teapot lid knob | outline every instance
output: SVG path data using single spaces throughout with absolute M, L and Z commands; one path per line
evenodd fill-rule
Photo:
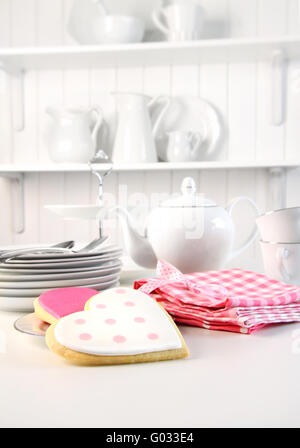
M 193 178 L 191 177 L 186 177 L 183 181 L 181 187 L 181 191 L 183 195 L 195 195 L 197 189 L 196 188 L 196 184 Z

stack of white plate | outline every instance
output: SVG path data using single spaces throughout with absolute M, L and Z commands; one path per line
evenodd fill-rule
M 122 251 L 119 247 L 113 246 L 108 246 L 96 252 L 84 253 L 71 253 L 35 254 L 23 256 L 0 263 L 0 310 L 5 310 L 28 311 L 33 309 L 33 301 L 40 295 L 48 290 L 57 288 L 68 287 L 86 287 L 97 290 L 102 290 L 113 287 L 118 286 L 122 265 L 120 259 Z

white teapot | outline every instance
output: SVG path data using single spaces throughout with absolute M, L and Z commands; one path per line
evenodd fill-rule
M 233 250 L 235 235 L 235 227 L 232 217 L 233 208 L 242 200 L 248 201 L 254 210 L 256 215 L 260 215 L 257 206 L 250 198 L 244 197 L 234 198 L 226 208 L 220 207 L 214 202 L 196 194 L 196 187 L 193 178 L 185 178 L 182 183 L 182 195 L 170 199 L 164 202 L 158 207 L 152 210 L 147 220 L 147 224 L 144 237 L 140 235 L 131 223 L 132 219 L 128 212 L 119 206 L 117 210 L 122 219 L 122 224 L 126 247 L 129 254 L 136 263 L 147 268 L 155 268 L 158 259 L 162 259 L 172 264 L 184 273 L 221 269 L 232 258 L 244 251 L 256 238 L 257 232 L 255 221 L 250 235 L 241 247 Z

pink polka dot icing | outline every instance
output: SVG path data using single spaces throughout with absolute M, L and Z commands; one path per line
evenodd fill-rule
M 134 320 L 136 323 L 144 323 L 145 321 L 146 320 L 142 317 L 135 317 Z
M 84 310 L 84 307 L 87 301 L 98 293 L 96 290 L 87 288 L 75 287 L 69 288 L 61 288 L 48 291 L 44 293 L 39 297 L 38 302 L 41 307 L 47 312 L 57 319 L 59 319 L 65 316 Z
M 117 343 L 124 343 L 126 342 L 126 338 L 122 335 L 117 335 L 113 337 L 113 341 Z
M 158 334 L 154 333 L 150 333 L 147 335 L 148 339 L 153 340 L 155 340 L 159 338 Z
M 125 306 L 130 307 L 136 306 L 135 305 L 135 303 L 131 301 L 127 301 L 126 303 L 125 301 Z
M 106 307 L 106 305 L 104 304 L 98 304 L 97 303 L 96 308 L 101 309 L 105 309 Z
M 111 318 L 108 319 L 107 320 L 106 318 L 105 323 L 109 325 L 113 325 L 116 324 L 116 320 Z
M 92 338 L 91 334 L 87 333 L 83 333 L 79 335 L 79 339 L 83 341 L 87 341 L 92 339 Z
M 115 292 L 118 294 L 126 294 L 127 290 L 126 289 L 118 288 L 120 289 L 116 289 Z
M 87 322 L 83 319 L 77 319 L 73 322 L 78 325 L 82 325 L 86 323 Z

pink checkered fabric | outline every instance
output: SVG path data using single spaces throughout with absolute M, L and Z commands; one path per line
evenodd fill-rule
M 160 261 L 157 270 L 159 278 L 142 279 L 135 282 L 134 287 L 150 295 L 160 302 L 177 322 L 192 325 L 196 325 L 204 328 L 239 332 L 248 334 L 266 325 L 288 322 L 300 321 L 300 287 L 285 284 L 254 272 L 237 269 L 199 273 L 184 275 L 168 263 Z

